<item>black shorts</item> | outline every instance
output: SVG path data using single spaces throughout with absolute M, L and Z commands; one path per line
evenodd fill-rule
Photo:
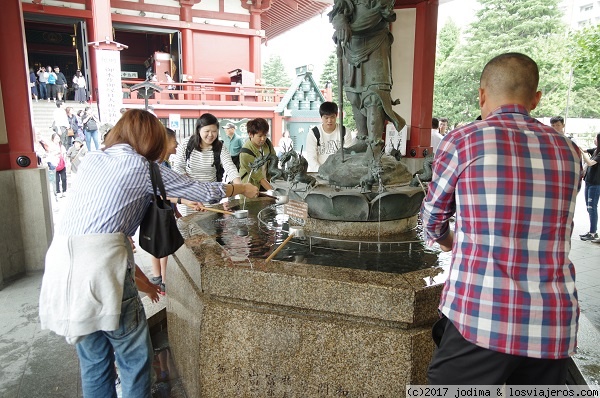
M 505 384 L 510 385 L 564 385 L 567 377 L 568 365 L 570 358 L 558 359 L 541 359 L 507 354 L 480 347 L 468 341 L 463 337 L 450 320 L 444 316 L 433 326 L 432 333 L 433 340 L 438 346 L 435 351 L 428 370 L 428 385 L 501 385 Z

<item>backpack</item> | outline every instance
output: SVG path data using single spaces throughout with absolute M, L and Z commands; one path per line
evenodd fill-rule
M 98 129 L 97 124 L 93 116 L 84 124 L 83 128 L 89 131 L 94 131 Z
M 56 75 L 53 73 L 49 73 L 47 81 L 48 84 L 55 84 L 56 82 Z
M 223 141 L 215 140 L 215 144 L 217 141 L 221 143 L 220 145 L 212 145 L 213 155 L 214 160 L 213 161 L 212 167 L 215 167 L 216 171 L 216 182 L 222 182 L 224 173 L 224 169 L 222 165 L 220 157 Z M 194 149 L 194 146 L 190 144 L 189 140 L 185 152 L 185 156 L 186 164 L 189 159 Z
M 317 141 L 317 147 L 321 146 L 320 145 L 320 131 L 318 127 L 319 126 L 314 126 L 312 130 L 314 134 Z M 342 126 L 342 137 L 345 137 L 346 133 L 346 129 L 345 126 Z

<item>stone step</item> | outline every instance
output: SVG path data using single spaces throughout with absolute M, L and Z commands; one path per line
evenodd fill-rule
M 32 117 L 34 130 L 45 136 L 49 136 L 53 133 L 52 128 L 54 117 L 54 112 L 57 108 L 55 103 L 42 100 L 36 101 L 32 101 Z M 75 103 L 70 101 L 65 103 L 65 107 L 72 107 L 76 113 L 81 110 L 90 105 Z

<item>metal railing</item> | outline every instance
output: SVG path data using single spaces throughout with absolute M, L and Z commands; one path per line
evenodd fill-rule
M 274 107 L 280 102 L 289 88 L 283 87 L 247 86 L 236 84 L 223 84 L 199 82 L 183 82 L 179 83 L 154 82 L 164 89 L 159 93 L 155 93 L 149 101 L 150 105 L 154 103 L 180 105 L 217 105 L 221 104 L 245 106 L 268 107 Z M 144 103 L 144 99 L 135 92 L 130 92 L 129 87 L 140 82 L 139 80 L 122 80 L 123 104 L 133 104 Z M 168 90 L 167 86 L 175 86 Z

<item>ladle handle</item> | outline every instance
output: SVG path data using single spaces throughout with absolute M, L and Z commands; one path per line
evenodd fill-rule
M 278 198 L 277 196 L 271 195 L 263 192 L 259 192 L 259 196 L 262 197 L 266 197 L 277 200 Z
M 218 209 L 214 208 L 210 208 L 201 206 L 198 206 L 199 209 L 223 214 L 234 215 L 234 212 Z
M 270 262 L 287 243 L 294 237 L 294 233 L 292 232 L 291 231 L 288 235 L 288 237 L 283 241 L 281 245 L 274 250 L 273 253 L 266 258 L 265 263 L 266 263 Z

